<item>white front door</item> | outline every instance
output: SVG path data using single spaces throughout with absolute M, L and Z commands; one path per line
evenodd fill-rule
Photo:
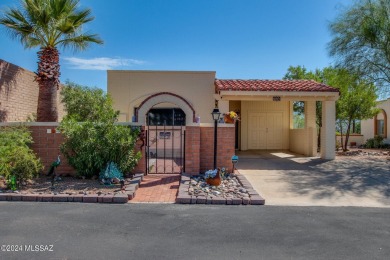
M 283 112 L 250 112 L 248 118 L 249 119 L 248 126 L 248 149 L 282 149 L 283 145 L 283 132 L 282 128 L 283 118 Z

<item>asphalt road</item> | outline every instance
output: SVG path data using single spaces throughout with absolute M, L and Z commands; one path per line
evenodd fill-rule
M 0 259 L 345 259 L 390 259 L 390 208 L 324 207 L 234 206 L 155 204 L 104 205 L 100 204 L 0 202 Z M 8 250 L 22 249 L 18 252 L 5 251 Z

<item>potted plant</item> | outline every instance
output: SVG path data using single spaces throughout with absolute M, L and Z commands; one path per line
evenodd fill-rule
M 239 120 L 239 116 L 236 111 L 231 111 L 229 112 L 224 114 L 224 122 L 226 123 L 230 123 L 232 124 Z
M 205 179 L 207 184 L 214 186 L 219 186 L 221 182 L 221 177 L 219 171 L 219 169 L 214 169 L 216 170 L 209 170 L 205 172 Z

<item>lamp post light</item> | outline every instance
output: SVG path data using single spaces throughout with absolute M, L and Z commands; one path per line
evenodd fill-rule
M 231 159 L 233 165 L 232 172 L 233 174 L 234 172 L 234 171 L 236 167 L 235 166 L 237 163 L 239 159 L 237 155 L 233 155 Z
M 220 117 L 221 114 L 218 108 L 214 108 L 211 114 L 214 121 L 214 169 L 216 169 L 217 159 L 217 129 L 218 121 Z

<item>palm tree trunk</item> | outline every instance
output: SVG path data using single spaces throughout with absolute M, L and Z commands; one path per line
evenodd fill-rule
M 38 53 L 38 72 L 36 77 L 39 87 L 38 105 L 37 112 L 37 122 L 57 122 L 58 118 L 57 105 L 57 95 L 59 84 L 60 69 L 59 60 L 59 53 L 57 49 L 52 47 L 47 47 L 41 49 Z

